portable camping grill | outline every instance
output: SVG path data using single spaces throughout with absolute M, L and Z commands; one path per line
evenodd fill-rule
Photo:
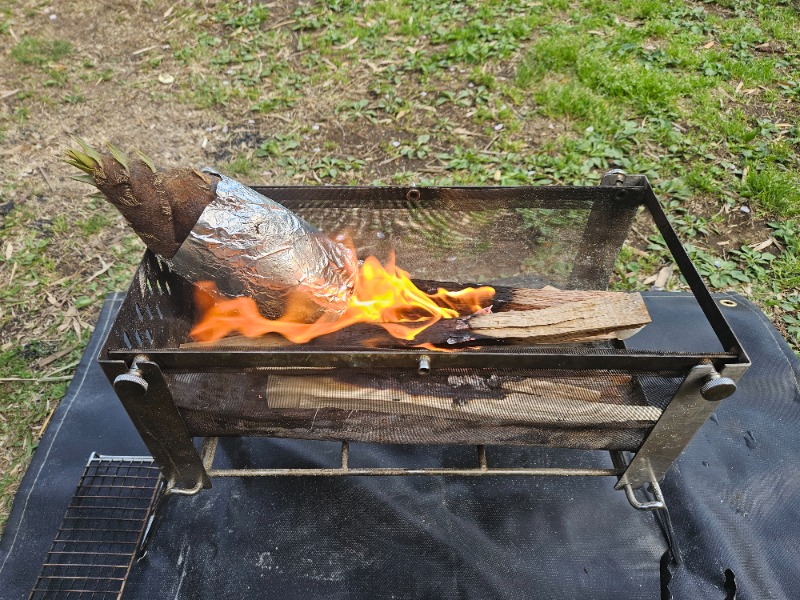
M 192 285 L 171 272 L 166 262 L 146 252 L 101 353 L 100 363 L 173 493 L 191 494 L 211 485 L 210 477 L 238 475 L 612 475 L 636 508 L 663 508 L 657 484 L 719 402 L 731 394 L 750 362 L 676 236 L 645 177 L 610 172 L 597 187 L 385 187 L 256 187 L 257 191 L 291 209 L 324 232 L 348 231 L 361 257 L 372 254 L 384 259 L 393 250 L 399 266 L 423 280 L 496 285 L 499 305 L 508 286 L 605 290 L 619 251 L 641 206 L 650 214 L 719 341 L 718 352 L 631 351 L 621 341 L 538 346 L 497 344 L 469 348 L 455 342 L 448 352 L 398 347 L 331 346 L 323 340 L 303 345 L 266 346 L 255 344 L 197 346 L 188 335 L 196 319 Z M 391 409 L 394 391 L 400 386 L 415 393 L 467 402 L 460 382 L 476 382 L 491 399 L 493 379 L 550 381 L 539 417 L 523 421 L 513 418 L 462 419 L 438 412 Z M 328 469 L 213 469 L 217 437 L 243 435 L 342 441 L 341 466 Z M 479 450 L 475 469 L 349 468 L 349 441 L 427 444 L 475 444 Z M 486 461 L 486 446 L 503 444 L 610 451 L 613 465 L 608 468 L 491 468 Z M 368 382 L 373 398 L 340 398 L 329 404 L 303 405 L 302 397 L 324 395 L 317 382 L 333 376 L 337 381 Z M 590 409 L 576 412 L 574 399 L 565 400 L 564 386 L 615 390 L 610 398 L 578 399 Z M 652 483 L 656 502 L 640 502 L 633 491 Z M 192 437 L 206 438 L 199 453 Z M 285 394 L 295 395 L 295 403 L 285 401 Z

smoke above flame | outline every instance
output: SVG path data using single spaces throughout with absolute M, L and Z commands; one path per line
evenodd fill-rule
M 358 323 L 370 323 L 382 326 L 391 336 L 404 340 L 412 340 L 420 333 L 441 319 L 448 319 L 475 313 L 488 305 L 496 292 L 492 287 L 467 288 L 453 292 L 439 288 L 435 294 L 424 293 L 412 282 L 408 273 L 397 267 L 393 252 L 385 267 L 373 256 L 368 257 L 359 269 L 354 292 L 346 310 L 336 319 L 321 318 L 313 323 L 305 323 L 303 307 L 307 305 L 303 297 L 289 297 L 286 310 L 280 318 L 272 320 L 261 315 L 254 300 L 247 297 L 229 299 L 220 294 L 213 282 L 201 282 L 196 285 L 195 300 L 202 318 L 189 334 L 197 341 L 212 342 L 236 331 L 247 337 L 256 337 L 275 332 L 298 344 L 305 343 L 319 336 L 332 333 Z

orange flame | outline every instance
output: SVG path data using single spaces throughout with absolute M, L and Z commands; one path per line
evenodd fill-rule
M 353 295 L 345 312 L 334 320 L 322 318 L 312 323 L 302 322 L 303 307 L 307 305 L 302 297 L 289 297 L 285 314 L 274 321 L 261 315 L 253 299 L 245 297 L 228 299 L 221 295 L 212 282 L 199 282 L 196 288 L 196 304 L 202 316 L 200 321 L 190 332 L 197 341 L 212 342 L 236 331 L 247 337 L 257 337 L 270 333 L 277 333 L 298 344 L 305 343 L 319 336 L 335 332 L 357 323 L 371 323 L 379 325 L 394 337 L 405 340 L 412 340 L 421 332 L 443 318 L 454 318 L 479 311 L 493 298 L 495 291 L 492 287 L 466 288 L 455 293 L 439 288 L 435 294 L 427 294 L 413 284 L 408 273 L 397 267 L 392 253 L 385 269 L 375 256 L 368 257 L 359 270 Z

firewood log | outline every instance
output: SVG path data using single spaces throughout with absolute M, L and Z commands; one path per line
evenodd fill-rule
M 546 423 L 570 425 L 642 421 L 656 421 L 662 412 L 658 407 L 598 402 L 593 390 L 567 384 L 550 383 L 545 379 L 526 378 L 512 383 L 526 392 L 507 391 L 507 384 L 502 384 L 503 391 L 493 397 L 487 393 L 482 398 L 479 390 L 466 394 L 455 388 L 450 394 L 413 393 L 400 387 L 392 388 L 364 385 L 357 381 L 321 376 L 292 376 L 270 375 L 266 387 L 267 403 L 270 409 L 301 408 L 332 408 L 478 421 L 489 419 L 531 423 Z
M 618 336 L 629 335 L 650 322 L 650 316 L 639 293 L 609 293 L 605 295 L 535 310 L 510 311 L 490 314 L 481 314 L 466 320 L 470 332 L 494 338 L 507 338 L 536 339 L 552 341 L 599 334 L 614 333 Z

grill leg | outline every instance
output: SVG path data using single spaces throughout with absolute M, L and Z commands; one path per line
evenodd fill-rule
M 593 203 L 585 230 L 578 249 L 571 274 L 566 289 L 590 289 L 603 290 L 607 289 L 617 256 L 630 230 L 638 208 L 638 202 L 632 199 L 626 199 L 622 190 L 618 199 L 614 201 L 597 201 Z M 626 177 L 624 173 L 612 171 L 603 178 L 600 185 L 604 187 L 620 187 L 641 185 L 641 177 Z M 603 232 L 603 236 L 598 236 L 598 232 Z
M 696 433 L 717 407 L 722 398 L 708 393 L 708 386 L 722 379 L 711 364 L 702 364 L 692 368 L 688 374 L 658 421 L 635 455 L 616 485 L 617 490 L 628 486 L 637 489 L 649 483 L 661 481 Z M 725 366 L 723 374 L 730 377 L 730 385 L 735 389 L 734 382 L 739 379 L 748 365 L 735 364 Z
M 112 381 L 115 390 L 130 418 L 159 467 L 166 482 L 166 493 L 183 494 L 192 494 L 211 487 L 211 483 L 190 435 L 173 399 L 159 366 L 144 356 L 138 356 L 132 366 L 124 372 L 116 374 Z M 107 371 L 110 380 L 113 375 Z

